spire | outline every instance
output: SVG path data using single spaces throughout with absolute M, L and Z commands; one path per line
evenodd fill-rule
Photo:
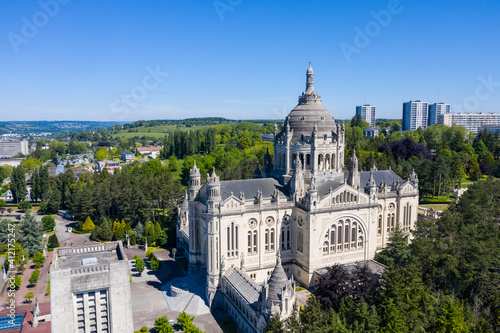
M 366 185 L 366 187 L 371 188 L 376 187 L 376 182 L 375 184 L 374 176 L 373 171 L 374 173 L 374 169 L 372 166 L 372 169 L 370 171 L 370 177 Z
M 413 167 L 411 174 L 409 176 L 409 180 L 416 185 L 417 183 L 418 185 L 418 177 Z
M 264 157 L 264 160 L 269 160 L 270 162 L 271 158 L 268 147 L 266 149 L 266 153 Z
M 262 178 L 262 173 L 259 167 L 259 163 L 257 161 L 256 166 L 256 167 L 254 171 L 253 176 L 254 179 L 258 178 Z
M 314 91 L 314 81 L 313 83 L 314 74 L 313 70 L 311 66 L 311 62 L 310 61 L 306 74 L 306 87 L 305 94 L 312 94 Z

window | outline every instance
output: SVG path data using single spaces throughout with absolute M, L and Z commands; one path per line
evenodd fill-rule
M 269 251 L 269 229 L 266 229 L 265 232 L 265 251 Z
M 235 222 L 231 222 L 230 226 L 227 227 L 227 256 L 228 258 L 233 257 L 237 257 L 238 255 L 238 226 L 235 226 Z
M 109 328 L 108 301 L 107 290 L 99 290 L 75 294 L 74 300 L 77 318 L 77 331 L 85 333 L 90 332 L 97 332 L 100 326 L 99 332 L 109 332 Z
M 350 219 L 342 220 L 333 223 L 324 235 L 322 250 L 324 255 L 334 254 L 339 252 L 348 251 L 352 251 L 362 249 L 364 245 L 363 241 L 364 239 L 364 232 L 359 222 Z
M 258 242 L 257 244 L 258 240 L 257 231 L 254 231 L 253 234 L 253 253 L 258 253 Z

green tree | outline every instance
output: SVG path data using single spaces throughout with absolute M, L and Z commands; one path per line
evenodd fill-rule
M 171 171 L 177 171 L 178 169 L 178 162 L 176 157 L 174 156 L 176 155 L 171 155 L 169 159 L 169 167 Z
M 436 312 L 436 318 L 434 326 L 432 330 L 433 332 L 456 333 L 464 333 L 469 332 L 469 325 L 466 320 L 463 310 L 459 301 L 451 299 L 451 297 L 447 295 L 441 301 Z
M 94 156 L 98 161 L 102 161 L 106 159 L 108 152 L 106 149 L 102 148 L 100 149 L 99 149 L 95 152 Z
M 145 264 L 144 260 L 137 255 L 134 256 L 135 264 L 135 268 L 137 272 L 141 275 L 145 268 Z
M 274 313 L 276 314 L 272 315 L 267 324 L 266 331 L 266 332 L 273 333 L 285 333 L 286 331 L 284 327 L 283 322 L 281 321 L 279 313 Z
M 408 234 L 401 229 L 396 227 L 395 231 L 390 235 L 389 239 L 389 243 L 386 248 L 377 254 L 377 260 L 382 263 L 386 265 L 391 265 L 393 264 L 402 266 L 406 265 L 410 262 L 411 258 L 411 251 L 408 244 Z
M 55 233 L 51 235 L 48 240 L 48 245 L 47 245 L 50 250 L 50 248 L 52 249 L 60 247 L 60 245 L 58 241 L 58 239 Z
M 34 295 L 30 290 L 24 297 L 27 301 L 27 302 L 31 303 L 32 300 L 35 296 Z
M 469 170 L 469 177 L 472 181 L 476 181 L 480 179 L 482 175 L 481 172 L 479 165 L 476 159 L 474 158 L 472 158 L 469 163 L 469 167 L 468 172 Z
M 34 215 L 27 212 L 22 220 L 20 228 L 20 242 L 23 248 L 27 250 L 30 256 L 32 256 L 36 253 L 41 250 L 42 244 L 41 245 L 42 237 L 42 232 L 39 224 Z
M 92 232 L 94 230 L 95 226 L 90 217 L 88 215 L 83 225 L 82 226 L 82 231 L 88 232 Z
M 28 201 L 25 200 L 20 202 L 19 201 L 18 208 L 24 212 L 31 211 L 32 207 L 32 204 Z
M 169 322 L 168 318 L 165 316 L 161 316 L 156 319 L 155 318 L 155 322 L 154 327 L 157 333 L 174 333 L 174 331 L 172 327 Z
M 10 189 L 11 189 L 14 201 L 17 203 L 25 199 L 27 193 L 26 184 L 25 172 L 23 167 L 20 165 L 13 169 L 11 177 Z
M 33 257 L 32 261 L 39 266 L 43 266 L 43 263 L 44 265 L 46 259 L 42 252 L 37 252 Z
M 178 315 L 177 320 L 177 324 L 178 324 L 183 328 L 190 323 L 192 323 L 194 319 L 194 317 L 190 316 L 184 311 L 183 311 Z
M 50 231 L 54 229 L 56 225 L 54 217 L 51 216 L 51 215 L 47 215 L 43 217 L 41 221 L 42 222 L 43 230 L 46 231 Z
M 286 328 L 290 333 L 300 333 L 301 331 L 301 325 L 297 311 L 295 305 L 292 310 L 292 314 L 285 320 Z
M 14 285 L 16 289 L 19 289 L 22 284 L 22 276 L 20 275 L 15 275 L 14 280 Z
M 32 273 L 29 279 L 30 284 L 36 284 L 39 278 L 40 272 L 38 269 L 35 269 Z

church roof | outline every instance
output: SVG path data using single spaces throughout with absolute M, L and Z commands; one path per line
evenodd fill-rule
M 392 185 L 394 180 L 396 180 L 402 182 L 402 179 L 396 174 L 393 171 L 389 170 L 380 170 L 378 171 L 373 171 L 373 177 L 377 186 L 380 186 L 380 184 L 383 180 L 388 186 Z M 363 186 L 369 181 L 370 177 L 370 171 L 364 171 L 360 172 L 360 182 L 361 186 Z
M 251 179 L 241 180 L 221 181 L 221 195 L 223 200 L 227 199 L 231 194 L 232 191 L 234 195 L 238 195 L 242 191 L 244 192 L 245 198 L 249 199 L 255 197 L 260 189 L 262 193 L 262 198 L 267 198 L 271 197 L 274 193 L 276 189 L 279 191 L 280 196 L 288 196 L 288 192 L 276 179 L 272 178 L 264 178 L 260 179 Z
M 251 305 L 254 309 L 258 311 L 259 309 L 258 303 L 261 290 L 261 286 L 254 281 L 245 273 L 231 266 L 224 275 L 224 279 L 230 284 L 231 284 L 233 289 L 237 290 L 242 296 L 247 303 Z
M 322 198 L 329 194 L 331 187 L 333 191 L 334 190 L 339 187 L 343 185 L 344 183 L 339 181 L 333 180 L 327 180 L 319 185 L 318 188 L 318 194 L 320 198 Z
M 281 258 L 278 252 L 277 262 L 275 268 L 272 273 L 268 281 L 268 299 L 276 300 L 280 300 L 280 296 L 282 293 L 283 288 L 286 284 L 288 280 L 287 276 L 283 268 L 281 262 Z

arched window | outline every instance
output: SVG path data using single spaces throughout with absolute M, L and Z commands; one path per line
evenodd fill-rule
M 236 226 L 234 222 L 231 222 L 230 226 L 227 227 L 227 254 L 228 258 L 231 257 L 237 257 L 238 255 L 238 226 Z
M 253 234 L 253 239 L 254 237 L 253 243 L 253 247 L 254 247 L 253 251 L 254 253 L 258 253 L 258 235 L 257 231 L 254 231 Z
M 358 250 L 363 248 L 364 232 L 359 222 L 348 219 L 345 220 L 340 220 L 332 224 L 325 234 L 324 234 L 322 251 L 323 249 L 323 255 L 335 254 L 339 252 L 352 251 Z

